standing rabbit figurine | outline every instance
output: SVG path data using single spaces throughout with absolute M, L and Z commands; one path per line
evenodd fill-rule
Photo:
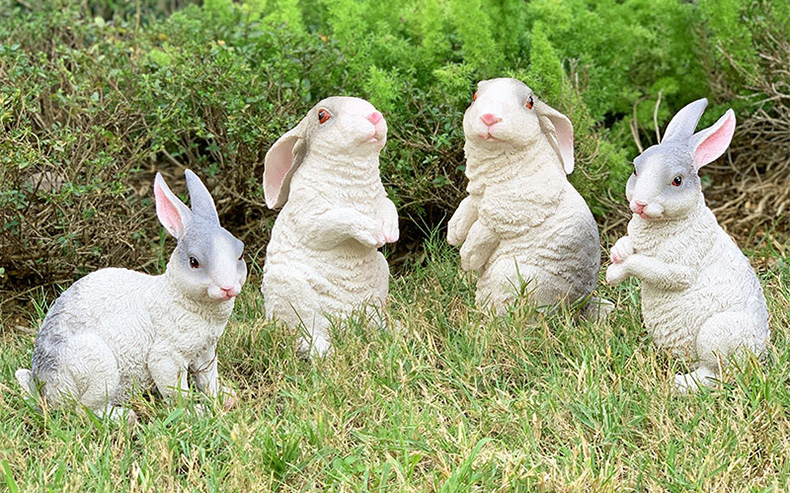
M 628 235 L 619 239 L 611 250 L 611 264 L 607 270 L 607 282 L 614 286 L 631 275 L 641 280 L 642 310 L 646 326 L 657 345 L 694 364 L 693 372 L 675 377 L 676 388 L 684 392 L 697 389 L 699 385 L 713 385 L 722 364 L 745 349 L 761 355 L 769 342 L 768 310 L 761 286 L 747 259 L 729 236 L 725 233 L 704 201 L 698 172 L 701 167 L 715 160 L 725 152 L 732 138 L 735 127 L 735 117 L 731 108 L 712 127 L 693 133 L 707 104 L 706 98 L 688 104 L 673 117 L 660 144 L 650 147 L 634 160 L 635 171 L 627 182 L 626 193 L 633 215 L 628 225 Z
M 350 97 L 331 97 L 318 102 L 297 126 L 278 139 L 266 155 L 263 184 L 266 202 L 271 209 L 284 206 L 276 219 L 268 246 L 261 289 L 267 317 L 281 319 L 290 329 L 303 325 L 311 337 L 300 337 L 300 353 L 322 355 L 331 347 L 329 332 L 331 316 L 346 315 L 364 306 L 378 318 L 388 293 L 389 267 L 384 257 L 376 248 L 397 241 L 399 235 L 397 211 L 382 186 L 379 170 L 379 155 L 386 142 L 387 126 L 381 114 L 368 101 Z
M 100 269 L 77 281 L 54 302 L 41 327 L 32 358 L 32 370 L 20 369 L 15 373 L 22 387 L 33 397 L 39 392 L 52 407 L 62 407 L 72 401 L 79 402 L 100 417 L 106 415 L 117 422 L 124 416 L 134 421 L 134 412 L 122 407 L 136 386 L 145 389 L 155 385 L 164 397 L 170 399 L 179 391 L 187 390 L 188 373 L 193 376 L 198 389 L 213 397 L 222 392 L 232 402 L 235 398 L 233 391 L 219 386 L 216 348 L 234 306 L 234 300 L 246 279 L 247 267 L 242 258 L 243 244 L 220 225 L 214 203 L 209 192 L 193 172 L 185 170 L 192 206 L 190 210 L 171 191 L 158 172 L 154 182 L 157 215 L 166 230 L 179 241 L 163 275 L 155 276 L 119 268 Z
M 550 306 L 565 301 L 571 302 L 589 297 L 597 284 L 600 261 L 600 250 L 597 226 L 587 204 L 565 177 L 573 171 L 573 128 L 568 118 L 537 99 L 529 87 L 516 79 L 502 78 L 480 82 L 472 103 L 464 114 L 465 149 L 469 196 L 462 201 L 448 224 L 448 242 L 452 245 L 463 244 L 460 253 L 463 270 L 480 270 L 476 296 L 477 306 L 491 305 L 501 314 L 514 297 L 522 280 L 530 284 L 531 302 L 538 306 Z M 595 318 L 611 311 L 612 303 L 594 298 L 586 305 L 587 314 Z

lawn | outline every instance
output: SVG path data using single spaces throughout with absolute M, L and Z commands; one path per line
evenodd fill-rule
M 352 321 L 335 334 L 335 352 L 327 359 L 310 363 L 295 356 L 295 336 L 280 325 L 263 320 L 259 265 L 254 265 L 219 348 L 221 377 L 239 390 L 240 402 L 227 413 L 214 403 L 214 412 L 200 417 L 188 409 L 203 397 L 193 394 L 177 407 L 167 406 L 156 393 L 142 394 L 131 403 L 140 418 L 136 426 L 118 426 L 68 412 L 39 412 L 24 400 L 12 374 L 20 366 L 28 367 L 35 337 L 17 327 L 3 326 L 0 362 L 0 482 L 11 491 L 65 490 L 316 491 L 400 490 L 405 491 L 645 491 L 786 491 L 790 480 L 790 397 L 787 328 L 790 323 L 790 265 L 770 246 L 750 253 L 765 290 L 772 318 L 772 348 L 764 366 L 753 360 L 727 372 L 720 387 L 684 397 L 672 391 L 672 375 L 685 367 L 656 349 L 642 326 L 638 285 L 630 280 L 616 289 L 600 286 L 601 294 L 617 303 L 616 313 L 605 322 L 576 322 L 568 310 L 535 320 L 527 306 L 515 306 L 508 316 L 497 318 L 473 308 L 474 278 L 459 270 L 456 252 L 434 236 L 424 244 L 424 253 L 392 278 L 389 315 L 399 329 L 383 331 Z M 37 327 L 45 311 L 31 314 L 30 327 Z

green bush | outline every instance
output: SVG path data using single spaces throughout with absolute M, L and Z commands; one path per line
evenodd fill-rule
M 244 239 L 254 256 L 264 250 L 273 213 L 265 209 L 259 184 L 264 154 L 272 142 L 324 96 L 342 94 L 366 97 L 385 113 L 390 129 L 389 143 L 382 157 L 382 177 L 402 216 L 402 250 L 418 247 L 422 232 L 446 219 L 465 193 L 462 118 L 478 80 L 500 76 L 516 76 L 529 84 L 539 96 L 571 117 L 577 136 L 577 171 L 571 177 L 603 225 L 608 223 L 622 203 L 622 192 L 638 142 L 646 146 L 656 141 L 655 124 L 663 127 L 673 112 L 692 99 L 710 95 L 711 69 L 741 74 L 722 62 L 720 45 L 734 53 L 741 67 L 759 67 L 752 40 L 763 19 L 745 13 L 765 10 L 763 3 L 733 0 L 733 11 L 714 2 L 687 3 L 679 0 L 537 0 L 533 1 L 457 0 L 205 0 L 202 6 L 181 2 L 97 2 L 29 4 L 0 0 L 0 205 L 2 209 L 1 282 L 32 286 L 67 280 L 104 265 L 155 268 L 162 235 L 154 217 L 150 188 L 154 171 L 161 169 L 177 190 L 184 191 L 181 167 L 195 168 L 214 192 L 224 225 Z

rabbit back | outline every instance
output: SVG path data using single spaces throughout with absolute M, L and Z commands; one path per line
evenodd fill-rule
M 85 386 L 88 382 L 72 381 L 68 375 L 84 365 L 84 360 L 94 358 L 93 352 L 106 355 L 107 368 L 116 368 L 118 381 L 117 390 L 110 398 L 111 405 L 127 399 L 135 387 L 150 388 L 154 381 L 147 367 L 152 350 L 163 349 L 187 363 L 216 342 L 223 331 L 233 303 L 219 303 L 212 309 L 203 308 L 180 295 L 176 289 L 169 285 L 165 275 L 153 276 L 125 269 L 109 268 L 94 272 L 76 282 L 55 301 L 41 326 L 32 358 L 32 371 L 41 382 L 52 382 L 48 396 L 53 398 L 59 384 L 63 384 L 70 392 Z M 87 380 L 95 377 L 89 373 L 81 372 Z
M 53 304 L 40 328 L 32 358 L 32 371 L 41 382 L 67 380 L 66 376 L 85 356 L 86 341 L 92 341 L 96 348 L 110 348 L 114 364 L 123 378 L 125 388 L 131 389 L 134 381 L 142 387 L 151 385 L 150 377 L 145 369 L 146 348 L 153 337 L 153 329 L 147 303 L 150 297 L 156 297 L 159 290 L 154 277 L 124 269 L 109 268 L 94 272 L 76 282 L 59 297 Z M 111 396 L 112 400 L 122 399 L 123 395 Z M 82 382 L 73 382 L 79 387 Z

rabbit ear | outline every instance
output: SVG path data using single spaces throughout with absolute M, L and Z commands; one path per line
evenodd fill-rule
M 192 213 L 188 207 L 179 199 L 173 194 L 165 182 L 160 173 L 157 172 L 154 183 L 154 190 L 157 215 L 161 223 L 172 236 L 179 240 L 183 236 L 186 225 L 192 218 Z
M 693 147 L 693 164 L 696 170 L 720 157 L 727 149 L 732 139 L 734 133 L 736 122 L 735 116 L 732 109 L 728 109 L 726 113 L 712 126 L 697 133 L 692 137 Z
M 187 168 L 185 174 L 190 197 L 190 203 L 193 214 L 202 218 L 219 224 L 219 220 L 215 205 L 211 194 L 196 174 Z
M 574 169 L 573 126 L 569 119 L 564 115 L 541 101 L 536 99 L 534 103 L 534 107 L 539 116 L 539 122 L 551 145 L 557 153 L 561 160 L 565 173 L 570 175 Z
M 263 182 L 266 205 L 271 209 L 278 208 L 285 204 L 289 191 L 291 177 L 301 164 L 304 157 L 303 143 L 297 146 L 306 137 L 307 123 L 306 117 L 295 127 L 279 138 L 268 151 L 265 157 Z
M 688 104 L 676 113 L 668 125 L 663 136 L 662 142 L 678 139 L 688 138 L 692 135 L 707 105 L 707 99 L 703 98 Z

